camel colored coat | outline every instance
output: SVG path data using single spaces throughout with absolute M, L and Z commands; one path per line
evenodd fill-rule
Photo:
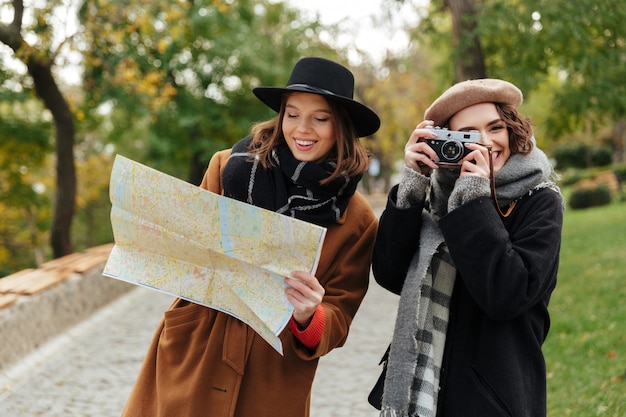
M 287 326 L 280 335 L 285 355 L 280 355 L 248 326 L 227 314 L 179 299 L 166 311 L 145 358 L 143 365 L 122 416 L 129 417 L 308 417 L 311 389 L 319 358 L 345 342 L 351 322 L 367 290 L 373 246 L 377 229 L 377 221 L 370 206 L 362 195 L 355 193 L 339 223 L 328 227 L 316 275 L 326 290 L 322 304 L 326 318 L 326 324 L 319 345 L 313 350 L 307 349 L 293 336 Z M 221 174 L 230 154 L 230 149 L 216 153 L 210 163 L 201 187 L 216 193 L 222 194 Z

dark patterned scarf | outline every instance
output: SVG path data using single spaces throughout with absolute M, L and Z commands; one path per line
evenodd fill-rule
M 334 162 L 315 163 L 298 161 L 293 155 L 286 144 L 279 145 L 271 153 L 276 166 L 264 169 L 257 155 L 250 151 L 251 137 L 246 137 L 233 146 L 231 155 L 222 175 L 224 195 L 257 206 L 322 226 L 327 226 L 340 220 L 362 176 L 349 177 L 345 175 L 339 176 L 329 183 L 320 186 L 320 181 L 328 177 L 336 166 Z

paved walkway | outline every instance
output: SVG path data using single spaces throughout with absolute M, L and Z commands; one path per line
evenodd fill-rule
M 153 333 L 164 311 L 172 301 L 172 297 L 144 288 L 136 288 L 104 308 L 87 320 L 51 341 L 17 365 L 0 374 L 0 417 L 118 417 L 128 396 Z M 346 345 L 321 359 L 313 388 L 312 405 L 312 417 L 355 416 L 376 417 L 379 413 L 367 403 L 367 396 L 380 372 L 378 361 L 390 340 L 395 318 L 398 297 L 380 288 L 372 279 L 369 291 L 353 323 Z M 1 339 L 0 343 L 11 343 Z

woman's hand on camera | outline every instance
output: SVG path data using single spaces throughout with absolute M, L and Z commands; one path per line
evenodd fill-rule
M 325 291 L 323 287 L 319 282 L 317 278 L 311 274 L 304 271 L 293 271 L 290 277 L 285 278 L 284 282 L 287 286 L 285 293 L 288 300 L 294 307 L 293 318 L 301 327 L 306 327 L 309 323 L 318 306 L 322 301 Z
M 472 151 L 463 159 L 461 167 L 460 177 L 471 175 L 489 178 L 490 176 L 490 164 L 489 159 L 491 158 L 489 148 L 483 145 L 476 143 L 465 143 L 465 146 Z
M 425 142 L 420 142 L 419 138 L 437 138 L 436 134 L 425 127 L 434 125 L 433 121 L 425 120 L 416 126 L 411 135 L 405 147 L 404 159 L 406 166 L 416 171 L 425 175 L 431 172 L 432 169 L 438 168 L 436 163 L 439 159 L 435 151 Z

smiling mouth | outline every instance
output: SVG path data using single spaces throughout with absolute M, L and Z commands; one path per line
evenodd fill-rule
M 317 142 L 310 140 L 308 140 L 294 139 L 295 144 L 300 147 L 309 147 L 315 144 Z

